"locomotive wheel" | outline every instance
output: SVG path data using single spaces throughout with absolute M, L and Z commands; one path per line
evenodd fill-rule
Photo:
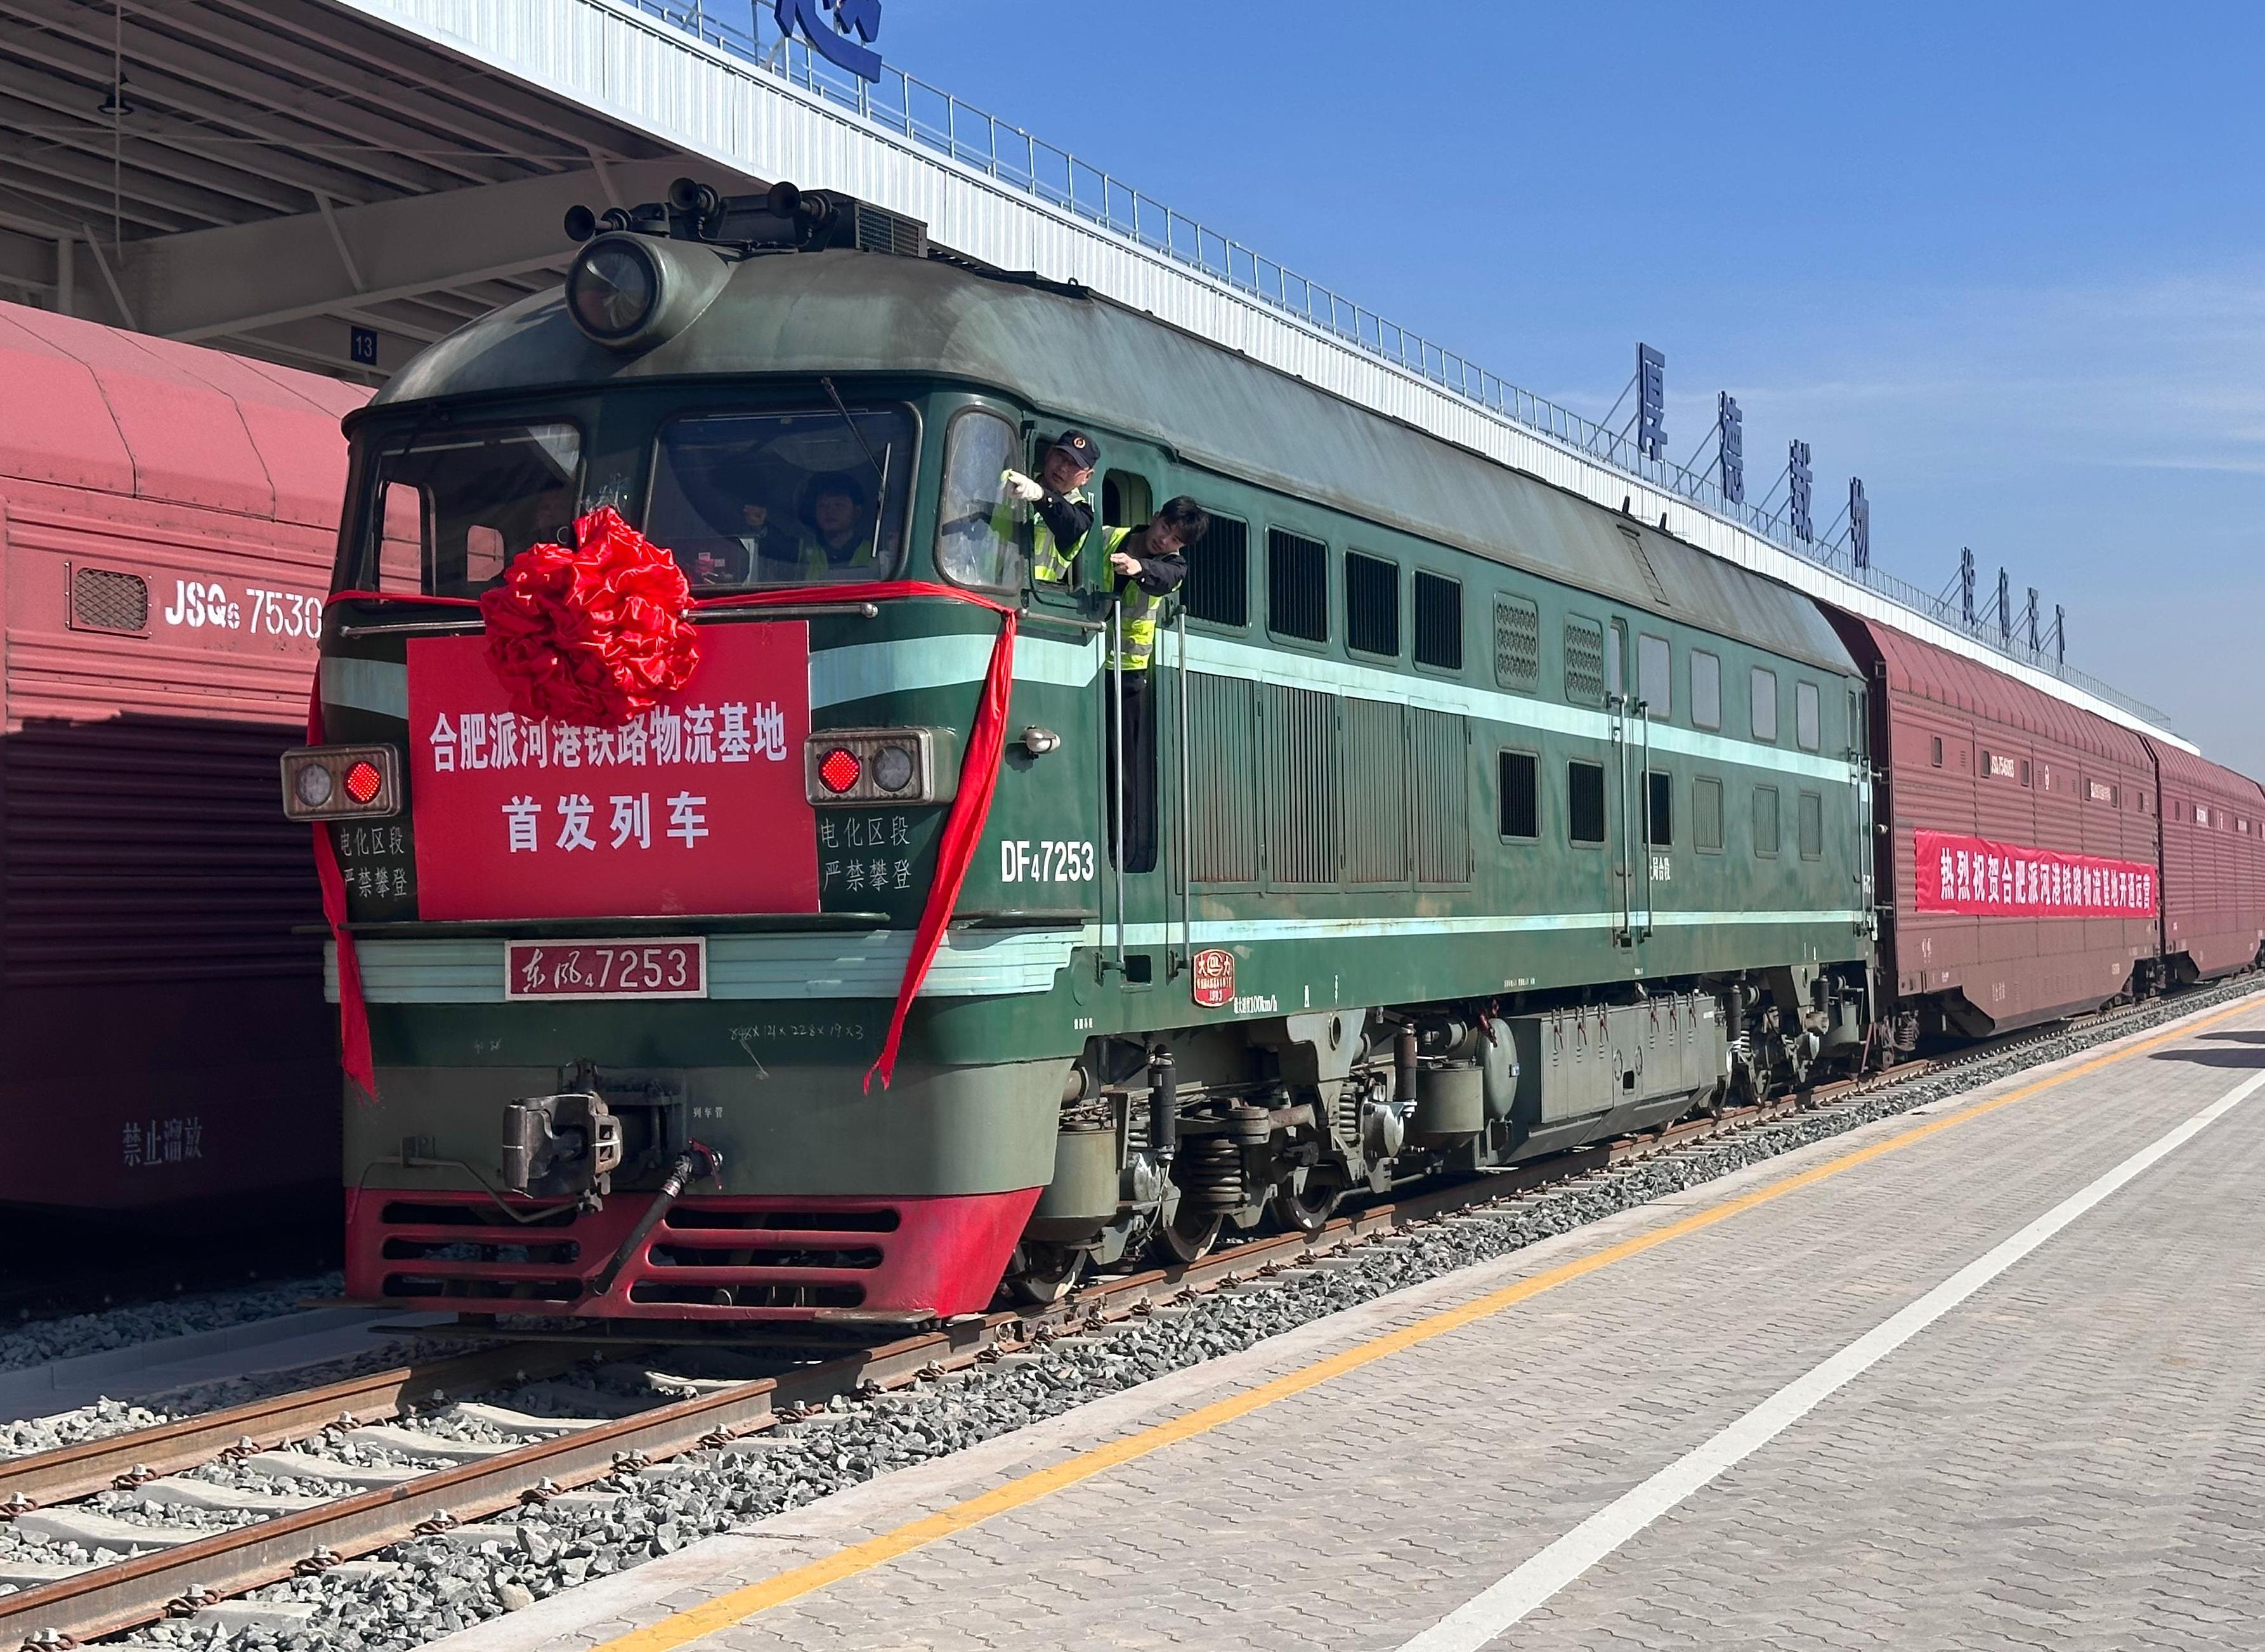
M 1159 1242 L 1167 1255 L 1183 1264 L 1198 1260 L 1212 1249 L 1220 1235 L 1224 1219 L 1219 1214 L 1199 1212 L 1183 1199 L 1172 1221 L 1163 1226 L 1159 1232 Z
M 1089 1254 L 1082 1248 L 1047 1245 L 1031 1245 L 1028 1267 L 1008 1281 L 1009 1290 L 1017 1299 L 1029 1304 L 1041 1306 L 1060 1301 L 1073 1292 L 1082 1278 Z
M 1334 1213 L 1344 1196 L 1344 1187 L 1333 1183 L 1323 1185 L 1309 1172 L 1302 1188 L 1284 1187 L 1275 1191 L 1269 1198 L 1268 1211 L 1275 1223 L 1285 1231 L 1311 1234 L 1320 1230 Z

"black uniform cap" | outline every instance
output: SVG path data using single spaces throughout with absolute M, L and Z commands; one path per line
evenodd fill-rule
M 1052 450 L 1060 451 L 1072 459 L 1079 468 L 1089 469 L 1098 467 L 1099 449 L 1092 439 L 1082 432 L 1072 430 L 1064 432 L 1051 445 Z

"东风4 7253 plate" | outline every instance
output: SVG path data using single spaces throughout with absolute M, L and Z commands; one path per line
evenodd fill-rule
M 659 940 L 513 941 L 506 947 L 506 998 L 513 1000 L 535 999 L 704 998 L 708 993 L 705 937 Z

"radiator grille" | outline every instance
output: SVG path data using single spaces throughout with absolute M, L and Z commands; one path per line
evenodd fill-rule
M 1412 762 L 1409 791 L 1414 799 L 1418 828 L 1417 842 L 1417 878 L 1426 884 L 1460 884 L 1471 877 L 1469 818 L 1470 789 L 1467 774 L 1468 719 L 1460 714 L 1418 709 L 1409 712 Z
M 1497 596 L 1494 608 L 1495 670 L 1498 684 L 1503 688 L 1532 693 L 1538 688 L 1540 667 L 1540 621 L 1538 608 L 1533 603 L 1512 598 Z
M 73 571 L 70 590 L 70 624 L 72 628 L 139 635 L 149 629 L 149 593 L 147 580 L 139 575 L 96 568 L 79 568 Z
M 1329 638 L 1329 608 L 1327 581 L 1327 547 L 1320 542 L 1277 528 L 1269 530 L 1269 625 L 1278 635 L 1323 643 Z
M 1338 881 L 1341 837 L 1336 701 L 1328 694 L 1269 684 L 1264 686 L 1263 739 L 1266 750 L 1266 853 L 1271 881 L 1277 884 L 1330 884 Z
M 1191 835 L 1191 877 L 1197 884 L 1255 884 L 1259 875 L 1252 724 L 1254 685 L 1246 680 L 1191 673 L 1187 679 L 1189 701 Z
M 1346 883 L 1352 884 L 1402 884 L 1409 877 L 1408 789 L 1404 782 L 1406 771 L 1405 710 L 1400 703 L 1353 699 L 1346 701 Z
M 1603 633 L 1601 626 L 1591 621 L 1568 620 L 1564 633 L 1565 661 L 1565 692 L 1568 701 L 1583 704 L 1602 704 L 1605 690 Z
M 1187 553 L 1188 575 L 1181 589 L 1188 617 L 1239 630 L 1249 623 L 1248 526 L 1242 521 L 1213 514 L 1204 536 Z

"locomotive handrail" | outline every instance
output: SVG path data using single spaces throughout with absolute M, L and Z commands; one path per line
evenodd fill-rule
M 1125 745 L 1123 620 L 1121 594 L 1112 594 L 1109 659 L 1114 668 L 1108 671 L 1115 742 L 1115 761 L 1111 784 L 1114 831 L 1111 858 L 1116 913 L 1115 965 L 1121 978 L 1126 971 L 1126 922 L 1125 906 L 1125 862 L 1127 856 L 1125 799 L 1131 768 Z
M 1192 822 L 1190 689 L 1191 680 L 1187 646 L 1185 603 L 1180 603 L 1175 616 L 1176 622 L 1179 738 L 1179 800 L 1180 826 L 1178 849 L 1183 935 L 1180 953 L 1167 974 L 1176 976 L 1180 966 L 1192 970 L 1191 899 L 1192 865 Z

